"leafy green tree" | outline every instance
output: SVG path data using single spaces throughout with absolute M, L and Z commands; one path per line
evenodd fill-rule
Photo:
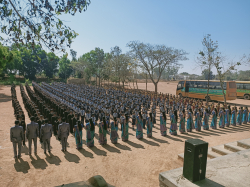
M 36 79 L 37 67 L 39 67 L 39 64 L 41 60 L 33 51 L 33 50 L 28 47 L 23 46 L 21 47 L 20 48 L 21 56 L 23 64 L 21 72 L 25 77 L 25 78 L 30 80 L 34 80 Z
M 90 80 L 91 76 L 95 76 L 96 78 L 96 86 L 97 84 L 97 78 L 99 78 L 99 87 L 101 82 L 104 60 L 105 55 L 103 49 L 97 48 L 94 49 L 96 50 L 91 50 L 91 51 L 82 55 L 77 61 L 72 63 L 72 65 L 77 71 L 77 67 L 79 69 L 78 71 L 86 73 L 86 76 L 88 77 L 84 77 L 88 80 Z
M 53 78 L 53 77 L 58 71 L 58 66 L 60 58 L 53 53 L 51 52 L 47 54 L 47 65 L 48 66 L 44 67 L 44 71 L 47 77 L 52 78 Z
M 59 61 L 59 77 L 63 79 L 65 79 L 69 78 L 70 74 L 71 76 L 72 71 L 73 71 L 71 66 L 70 65 L 70 60 L 67 58 L 68 54 L 65 54 Z
M 15 45 L 12 45 L 10 48 L 10 50 L 13 55 L 13 60 L 11 62 L 7 63 L 5 69 L 4 68 L 4 73 L 8 74 L 11 73 L 17 74 L 18 71 L 19 75 L 22 74 L 23 76 L 23 64 L 21 56 L 21 51 L 19 50 L 18 49 Z
M 1 20 L 0 24 L 1 32 L 7 35 L 7 38 L 0 37 L 0 41 L 1 40 L 6 43 L 11 43 L 15 42 L 17 44 L 28 44 L 34 48 L 37 43 L 41 46 L 44 45 L 53 51 L 61 49 L 64 53 L 65 49 L 65 46 L 70 47 L 72 41 L 78 34 L 69 27 L 64 25 L 63 21 L 59 19 L 59 15 L 63 12 L 67 14 L 75 15 L 77 11 L 81 12 L 86 10 L 90 3 L 90 0 L 67 0 L 65 3 L 65 0 L 57 0 L 53 1 L 45 0 L 24 0 L 20 1 L 12 0 L 0 0 L 0 14 Z
M 12 63 L 13 59 L 13 54 L 10 50 L 9 52 L 9 48 L 1 45 L 1 42 L 0 44 L 0 73 L 2 72 L 6 65 L 7 64 L 8 64 Z

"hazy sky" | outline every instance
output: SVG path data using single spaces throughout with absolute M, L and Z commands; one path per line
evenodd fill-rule
M 86 12 L 78 13 L 74 16 L 66 15 L 61 16 L 61 20 L 68 21 L 64 22 L 80 35 L 74 41 L 71 48 L 77 51 L 77 57 L 97 47 L 102 48 L 105 52 L 109 52 L 111 47 L 118 46 L 122 49 L 124 53 L 130 49 L 125 46 L 130 41 L 137 40 L 142 42 L 154 44 L 164 44 L 167 46 L 182 49 L 189 53 L 189 60 L 181 62 L 184 66 L 179 72 L 185 71 L 190 73 L 201 74 L 201 68 L 194 69 L 196 65 L 194 61 L 198 54 L 199 50 L 203 49 L 201 44 L 203 37 L 207 34 L 211 34 L 211 38 L 219 43 L 219 50 L 230 60 L 237 60 L 244 54 L 250 54 L 250 0 L 154 0 L 91 0 L 91 3 Z M 237 68 L 243 70 L 250 69 L 250 65 Z

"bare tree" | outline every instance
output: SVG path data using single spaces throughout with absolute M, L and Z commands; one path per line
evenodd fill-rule
M 243 57 L 237 62 L 232 62 L 228 63 L 228 67 L 226 68 L 224 67 L 223 60 L 224 62 L 225 58 L 221 56 L 221 53 L 217 52 L 216 56 L 215 61 L 213 64 L 216 68 L 218 75 L 219 81 L 220 79 L 220 84 L 221 86 L 224 99 L 224 104 L 226 104 L 226 97 L 224 89 L 224 84 L 225 76 L 228 72 L 236 70 L 235 69 L 235 67 L 243 64 L 247 62 L 246 60 L 246 56 L 244 54 Z
M 207 69 L 208 69 L 209 74 L 208 77 L 208 86 L 207 91 L 206 102 L 210 101 L 209 93 L 209 89 L 210 77 L 211 69 L 213 65 L 215 62 L 216 57 L 218 50 L 218 44 L 217 40 L 215 43 L 210 37 L 212 36 L 209 34 L 207 34 L 203 39 L 202 43 L 203 47 L 203 50 L 199 52 L 199 57 L 198 55 L 197 60 L 196 62 L 199 67 L 201 67 L 202 70 Z
M 186 55 L 187 54 L 185 51 L 167 47 L 164 45 L 157 45 L 145 44 L 141 42 L 136 41 L 132 41 L 127 44 L 128 47 L 130 47 L 131 51 L 130 51 L 134 58 L 138 59 L 140 64 L 142 64 L 145 68 L 148 73 L 150 79 L 151 79 L 155 86 L 155 91 L 157 94 L 157 86 L 159 81 L 161 77 L 161 75 L 167 65 L 174 64 L 178 64 L 178 61 L 183 60 L 187 60 Z M 154 79 L 154 72 L 155 68 L 158 68 L 159 74 L 155 81 Z

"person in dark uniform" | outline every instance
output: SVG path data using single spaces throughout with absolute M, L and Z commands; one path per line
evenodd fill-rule
M 54 112 L 53 116 L 51 118 L 51 123 L 53 127 L 54 136 L 55 135 L 57 135 L 57 130 L 58 128 L 57 123 L 57 119 L 56 112 Z
M 25 145 L 25 137 L 26 125 L 24 120 L 23 119 L 20 123 L 19 121 L 19 127 L 20 125 L 23 129 L 23 145 Z
M 43 115 L 40 115 L 40 117 L 38 121 L 37 122 L 39 126 L 39 133 L 40 135 L 40 130 L 42 125 L 45 123 L 43 117 Z M 40 142 L 41 144 L 42 141 L 39 136 Z
M 58 115 L 57 120 L 55 123 L 55 125 L 57 129 L 56 128 L 56 133 L 58 136 L 58 126 L 62 123 L 62 119 L 60 115 L 59 117 Z M 58 140 L 58 137 L 57 138 Z
M 15 126 L 13 127 L 11 127 L 10 132 L 10 140 L 13 144 L 14 156 L 14 158 L 17 158 L 17 155 L 19 159 L 21 156 L 21 147 L 23 146 L 21 146 L 23 138 L 23 129 L 20 125 L 19 127 L 19 122 L 17 119 L 15 122 Z M 17 153 L 17 145 L 18 147 L 18 156 Z
M 73 116 L 72 111 L 71 109 L 70 114 L 68 114 L 67 119 L 68 124 L 69 122 L 70 128 L 70 132 L 73 133 L 73 129 L 72 120 Z
M 84 128 L 84 124 L 85 112 L 82 106 L 81 108 L 80 114 L 81 116 L 81 123 L 83 126 Z
M 72 119 L 72 126 L 70 126 L 70 132 L 73 133 L 74 127 L 74 126 L 78 124 L 77 121 L 78 121 L 77 117 L 77 113 L 75 113 L 73 118 Z M 72 130 L 72 131 L 71 132 L 71 130 Z
M 65 114 L 61 115 L 60 116 L 65 118 L 67 123 L 68 123 L 68 116 L 70 113 L 68 108 L 64 113 Z

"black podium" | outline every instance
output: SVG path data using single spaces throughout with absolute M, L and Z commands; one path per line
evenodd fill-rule
M 192 182 L 200 181 L 201 180 L 205 179 L 206 170 L 207 158 L 208 147 L 208 143 L 198 139 L 190 139 L 185 141 L 184 160 L 183 171 L 183 175 L 184 177 Z

